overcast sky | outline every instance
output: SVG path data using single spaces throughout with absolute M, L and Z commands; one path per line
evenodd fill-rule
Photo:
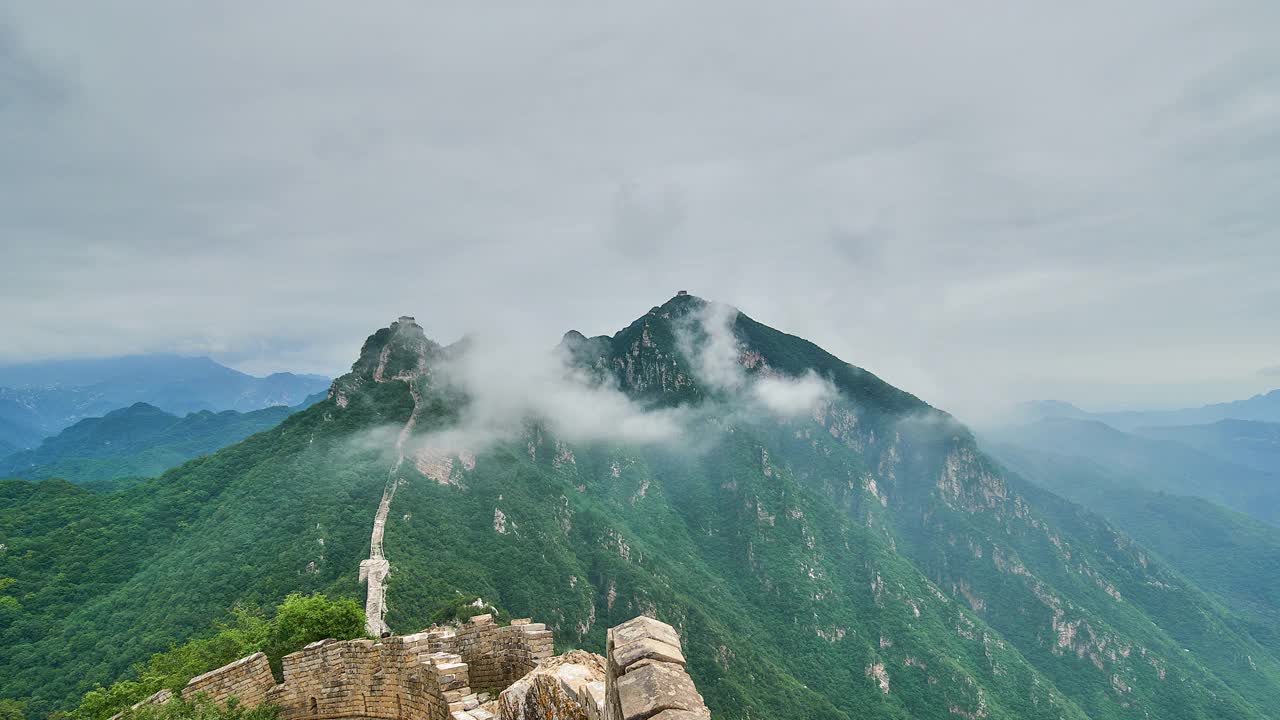
M 1280 384 L 1280 4 L 1273 0 L 939 1 L 549 3 L 238 2 L 1 0 L 0 16 L 0 361 L 158 351 L 209 353 L 243 369 L 342 372 L 366 335 L 404 312 L 445 343 L 468 331 L 513 334 L 548 347 L 567 329 L 610 334 L 681 289 L 733 304 L 770 325 L 801 335 L 944 408 L 970 414 L 1004 401 L 1055 396 L 1093 408 L 1178 405 L 1242 397 Z

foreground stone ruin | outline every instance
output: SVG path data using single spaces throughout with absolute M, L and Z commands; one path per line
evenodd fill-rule
M 201 695 L 222 704 L 234 697 L 248 709 L 267 702 L 280 708 L 282 720 L 494 720 L 709 720 L 710 715 L 686 670 L 679 636 L 669 624 L 641 616 L 609 630 L 606 657 L 578 650 L 553 658 L 553 634 L 541 624 L 519 619 L 499 627 L 490 615 L 482 615 L 457 628 L 435 628 L 412 635 L 387 637 L 380 640 L 319 641 L 283 658 L 283 682 L 277 685 L 265 655 L 258 653 L 192 679 L 180 694 L 188 700 Z M 162 690 L 143 704 L 162 704 L 172 697 Z

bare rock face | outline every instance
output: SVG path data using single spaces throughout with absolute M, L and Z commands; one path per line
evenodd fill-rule
M 500 693 L 498 704 L 500 720 L 596 720 L 600 718 L 604 696 L 605 660 L 601 656 L 575 649 L 563 655 L 545 660 L 531 672 Z

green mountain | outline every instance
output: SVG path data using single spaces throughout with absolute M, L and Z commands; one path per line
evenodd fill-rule
M 1280 477 L 1280 423 L 1229 419 L 1205 425 L 1136 428 L 1135 433 L 1147 437 L 1178 442 L 1228 462 L 1245 465 Z
M 37 448 L 16 453 L 0 460 L 0 476 L 34 480 L 58 477 L 74 482 L 100 481 L 155 476 L 192 458 L 209 453 L 277 425 L 295 411 L 320 400 L 324 396 L 316 396 L 296 407 L 275 406 L 245 413 L 230 410 L 217 413 L 202 411 L 179 417 L 144 403 L 112 411 L 101 417 L 81 420 L 55 436 L 44 439 Z
M 1089 459 L 1110 473 L 1114 481 L 1134 488 L 1206 499 L 1280 527 L 1280 475 L 1217 457 L 1178 441 L 1124 432 L 1098 421 L 1063 418 L 1051 418 L 1024 425 L 1004 428 L 989 433 L 992 440 L 1028 449 Z
M 326 391 L 330 380 L 321 376 L 277 373 L 264 377 L 254 377 L 219 364 L 209 358 L 156 354 L 109 358 L 59 361 L 0 366 L 0 440 L 18 449 L 32 448 L 41 440 L 85 418 L 101 416 L 108 412 L 141 401 L 178 415 L 204 410 L 219 411 L 231 409 L 244 412 L 279 405 L 294 406 L 310 395 Z
M 369 619 L 405 633 L 424 627 L 439 610 L 476 595 L 517 616 L 534 616 L 554 629 L 559 647 L 602 647 L 605 628 L 645 612 L 679 627 L 691 673 L 717 718 L 1269 718 L 1280 691 L 1280 663 L 1221 602 L 1103 519 L 999 467 L 955 419 L 806 341 L 764 326 L 735 311 L 681 294 L 611 336 L 565 335 L 555 363 L 526 352 L 490 351 L 480 341 L 441 348 L 409 317 L 373 334 L 328 398 L 267 431 L 117 493 L 91 493 L 60 481 L 0 484 L 0 576 L 10 578 L 0 610 L 0 696 L 29 697 L 33 713 L 66 707 L 96 683 L 127 676 L 131 664 L 207 629 L 236 602 L 271 606 L 293 591 L 364 597 L 357 569 L 370 576 Z

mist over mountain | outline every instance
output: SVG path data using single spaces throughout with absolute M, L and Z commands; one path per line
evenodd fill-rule
M 1226 419 L 1205 425 L 1152 427 L 1139 427 L 1133 432 L 1148 437 L 1174 441 L 1229 462 L 1241 464 L 1274 474 L 1280 474 L 1280 423 L 1235 419 Z
M 1088 419 L 1048 418 L 1030 424 L 987 431 L 985 435 L 995 442 L 1060 455 L 1086 459 L 1113 477 L 1116 482 L 1132 488 L 1207 499 L 1280 526 L 1280 475 L 1272 468 L 1243 463 L 1230 453 L 1223 456 L 1210 454 L 1172 439 L 1174 433 L 1152 432 L 1152 436 L 1124 432 L 1100 421 Z M 1183 431 L 1177 436 L 1200 435 Z
M 1280 1 L 1132 0 L 1121 3 L 818 0 L 799 6 L 721 1 L 628 3 L 74 2 L 3 0 L 0 15 L 0 720 L 1280 720 L 1280 331 L 1280 52 Z
M 806 341 L 760 323 L 734 308 L 682 294 L 656 306 L 613 335 L 569 334 L 549 353 L 482 338 L 444 347 L 408 316 L 368 336 L 350 372 L 336 379 L 325 399 L 268 430 L 132 487 L 101 494 L 56 481 L 0 483 L 0 576 L 11 578 L 0 635 L 0 695 L 27 698 L 36 712 L 70 708 L 96 684 L 130 679 L 132 663 L 209 630 L 235 603 L 275 604 L 288 592 L 319 592 L 364 599 L 370 627 L 403 633 L 419 630 L 461 598 L 479 597 L 516 617 L 540 617 L 554 633 L 558 649 L 602 646 L 605 629 L 640 613 L 665 619 L 681 635 L 689 672 L 716 717 L 861 718 L 1268 718 L 1280 688 L 1280 654 L 1265 627 L 1267 596 L 1248 587 L 1204 589 L 1186 556 L 1168 559 L 1096 514 L 1000 466 L 969 430 L 943 411 Z
M 1280 422 L 1280 388 L 1245 399 L 1174 410 L 1145 411 L 1088 412 L 1063 401 L 1040 401 L 1025 403 L 1018 408 L 1018 414 L 1025 420 L 1056 418 L 1089 419 L 1105 423 L 1121 430 L 1132 430 L 1143 427 L 1166 426 L 1184 426 L 1210 424 L 1226 420 L 1242 420 L 1275 423 Z

